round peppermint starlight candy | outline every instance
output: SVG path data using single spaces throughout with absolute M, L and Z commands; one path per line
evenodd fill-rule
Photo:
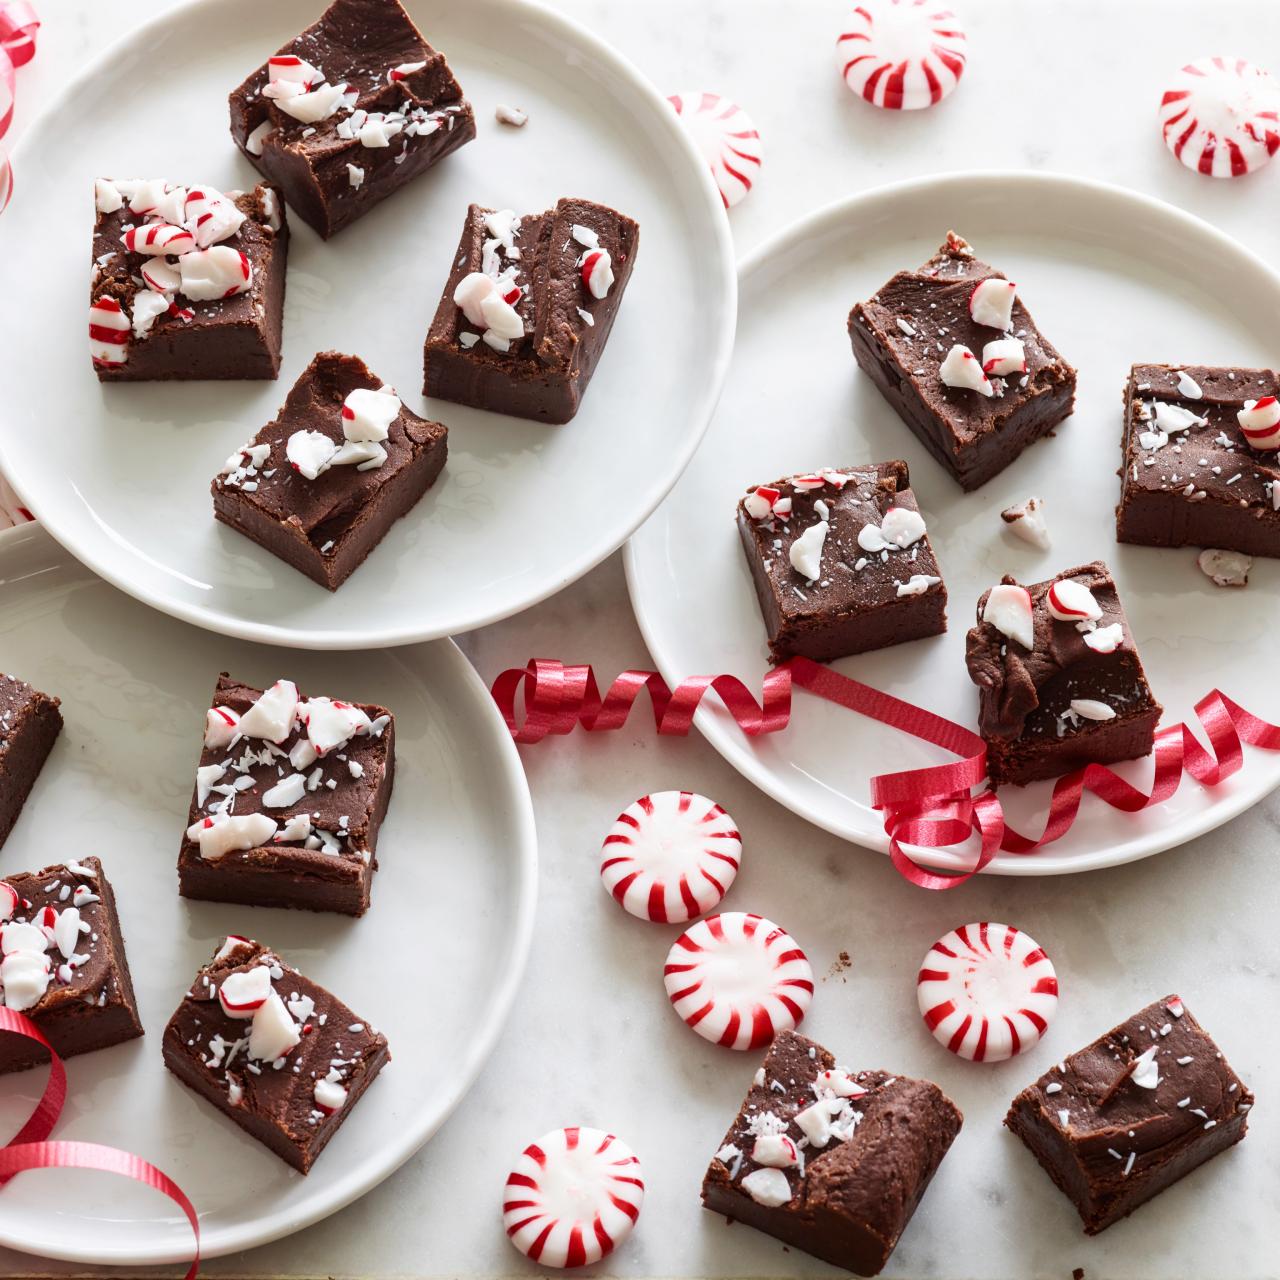
M 1041 947 L 1030 936 L 1011 926 L 988 922 L 966 924 L 939 939 L 928 952 L 919 971 L 917 991 L 920 1012 L 935 1039 L 960 1056 L 973 1061 L 1001 1062 L 1036 1045 L 1057 1011 L 1058 985 L 1054 967 Z
M 549 1267 L 568 1268 L 593 1264 L 612 1252 L 632 1231 L 644 1201 L 644 1184 L 641 1166 L 633 1151 L 619 1138 L 594 1128 L 573 1126 L 548 1133 L 523 1150 L 504 1187 L 503 1224 L 511 1243 L 533 1261 Z
M 929 107 L 951 93 L 960 81 L 966 62 L 966 34 L 956 15 L 939 0 L 858 0 L 847 26 L 837 38 L 838 66 L 850 90 L 866 101 L 880 108 L 913 110 Z
M 762 163 L 762 149 L 759 134 L 750 116 L 735 102 L 709 91 L 690 91 L 671 95 L 668 99 L 709 166 L 726 208 L 736 205 L 749 193 Z
M 1280 83 L 1265 71 L 1239 58 L 1205 57 L 1188 64 L 1179 70 L 1173 86 L 1164 93 L 1160 106 L 1160 121 L 1166 145 L 1183 164 L 1203 175 L 1232 179 L 1263 167 L 1280 146 Z
M 678 1015 L 703 1038 L 728 1048 L 757 1050 L 769 1044 L 781 1031 L 795 1029 L 807 1012 L 814 989 L 812 969 L 804 952 L 785 930 L 759 915 L 729 911 L 697 922 L 677 940 L 668 954 L 664 969 L 664 986 Z
M 689 791 L 665 791 L 642 797 L 621 813 L 603 842 L 600 871 L 604 887 L 624 909 L 634 916 L 660 923 L 683 923 L 716 907 L 736 877 L 741 855 L 741 839 L 732 818 L 715 802 Z

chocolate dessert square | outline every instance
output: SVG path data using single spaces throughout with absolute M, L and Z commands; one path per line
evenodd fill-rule
M 1091 762 L 1103 764 L 1150 754 L 1162 709 L 1153 696 L 1112 577 L 1105 563 L 1097 561 L 1062 572 L 1057 578 L 1023 587 L 1007 576 L 978 600 L 977 625 L 967 633 L 966 661 L 970 678 L 979 688 L 979 729 L 986 744 L 988 776 L 993 784 L 1021 784 L 1059 776 Z
M 1121 496 L 1116 512 L 1118 541 L 1164 547 L 1189 545 L 1236 551 L 1255 556 L 1280 556 L 1280 375 L 1271 370 L 1157 365 L 1134 365 L 1126 387 Z
M 1078 1209 L 1087 1234 L 1095 1235 L 1245 1136 L 1253 1097 L 1220 1051 L 1176 995 L 1150 1005 L 1044 1074 L 1015 1098 L 1004 1122 L 1028 1147 L 1053 1181 Z
M 279 184 L 287 203 L 326 240 L 475 136 L 474 113 L 442 54 L 430 46 L 397 0 L 335 0 L 318 20 L 259 67 L 230 96 L 231 133 L 236 144 L 263 174 Z
M 1030 444 L 1047 434 L 1073 410 L 1076 374 L 1039 329 L 1015 292 L 1016 286 L 994 268 L 976 259 L 969 245 L 952 231 L 937 253 L 917 270 L 899 272 L 871 299 L 854 306 L 847 321 L 855 359 L 906 424 L 965 490 L 976 489 L 1011 463 Z
M 181 1081 L 301 1173 L 306 1174 L 390 1057 L 387 1040 L 324 988 L 309 980 L 261 943 L 229 936 L 210 962 L 204 966 L 165 1029 L 162 1045 L 165 1064 Z
M 0 1006 L 26 1014 L 63 1059 L 114 1045 L 143 1035 L 112 889 L 94 856 L 0 879 L 0 985 Z M 46 1049 L 21 1036 L 0 1036 L 0 1073 L 19 1071 L 50 1062 Z
M 289 231 L 278 189 L 263 183 L 249 193 L 221 193 L 206 185 L 185 187 L 163 180 L 98 180 L 95 185 L 96 214 L 90 296 L 89 331 L 91 362 L 100 381 L 274 379 L 279 373 Z
M 415 415 L 356 357 L 325 351 L 317 355 L 292 388 L 278 416 L 227 461 L 211 485 L 216 519 L 239 531 L 331 592 L 335 590 L 361 565 L 399 517 L 406 514 L 439 477 L 447 458 L 447 427 Z
M 634 265 L 640 228 L 633 220 L 608 207 L 581 199 L 561 199 L 551 211 L 523 216 L 470 205 L 453 265 L 424 346 L 425 394 L 498 412 L 555 423 L 568 422 L 576 413 L 606 343 Z
M 188 822 L 178 858 L 180 893 L 189 898 L 362 915 L 369 907 L 378 833 L 386 813 L 394 782 L 394 716 L 384 707 L 300 694 L 292 681 L 280 680 L 264 692 L 220 674 L 209 711 Z
M 837 1066 L 832 1053 L 803 1036 L 786 1030 L 775 1040 L 704 1179 L 701 1197 L 706 1208 L 758 1229 L 838 1267 L 867 1277 L 883 1269 L 962 1124 L 962 1114 L 935 1084 L 878 1071 L 849 1072 Z
M 39 692 L 15 676 L 0 674 L 0 847 L 5 843 L 63 726 L 59 699 Z
M 771 659 L 777 663 L 798 654 L 821 662 L 945 632 L 947 593 L 909 482 L 907 463 L 898 461 L 793 476 L 751 489 L 737 505 L 738 526 L 767 630 Z

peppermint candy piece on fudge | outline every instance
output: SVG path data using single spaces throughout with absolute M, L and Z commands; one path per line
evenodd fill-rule
M 1247 443 L 1255 450 L 1268 451 L 1280 448 L 1280 399 L 1274 396 L 1266 396 L 1256 400 L 1246 400 L 1242 409 L 1237 412 L 1237 420 Z
M 1016 294 L 1016 284 L 1002 277 L 989 277 L 978 282 L 971 292 L 969 300 L 969 312 L 975 323 L 1007 332 L 1012 327 L 1012 309 Z
M 1008 638 L 1016 641 L 1029 651 L 1034 650 L 1034 624 L 1033 609 L 1030 594 L 1026 589 L 1015 584 L 1002 583 L 990 588 L 980 619 L 991 625 Z
M 736 102 L 710 91 L 688 91 L 670 95 L 668 100 L 709 167 L 726 209 L 736 205 L 749 194 L 762 162 L 762 149 L 760 136 L 750 115 Z
M 571 1126 L 545 1134 L 523 1151 L 506 1181 L 503 1200 L 503 1225 L 512 1244 L 535 1263 L 555 1268 L 576 1268 L 594 1263 L 609 1255 L 632 1232 L 643 1205 L 645 1186 L 639 1160 L 627 1144 L 612 1134 L 590 1127 Z
M 1074 579 L 1062 578 L 1052 583 L 1045 597 L 1046 607 L 1053 618 L 1060 621 L 1079 622 L 1096 621 L 1102 617 L 1102 611 L 1089 588 Z
M 1183 66 L 1161 100 L 1159 116 L 1166 146 L 1185 166 L 1204 175 L 1219 178 L 1235 178 L 1262 168 L 1280 146 L 1280 84 L 1266 71 L 1240 58 L 1204 57 Z
M 770 1043 L 780 1031 L 796 1029 L 807 1011 L 813 995 L 813 973 L 805 953 L 783 928 L 756 914 L 729 912 L 697 922 L 678 939 L 668 954 L 664 968 L 664 987 L 678 1015 L 703 1038 L 722 1046 L 741 1050 L 758 1049 Z
M 870 104 L 884 109 L 909 110 L 928 108 L 951 93 L 958 85 L 966 64 L 966 36 L 963 26 L 942 0 L 858 0 L 847 28 L 837 38 L 838 66 L 849 89 Z
M 994 387 L 983 370 L 981 362 L 968 348 L 960 344 L 954 344 L 939 367 L 939 377 L 943 384 L 951 388 L 973 390 L 986 397 L 994 396 Z
M 602 850 L 600 872 L 605 889 L 629 914 L 658 923 L 684 923 L 716 907 L 736 878 L 742 851 L 741 839 L 731 816 L 719 805 L 701 795 L 687 791 L 664 791 L 641 797 L 621 813 L 605 839 Z
M 918 1005 L 923 1019 L 936 1040 L 952 1052 L 971 1061 L 1000 1062 L 1031 1048 L 1042 1038 L 1057 1010 L 1058 986 L 1055 969 L 1042 948 L 1030 936 L 1011 926 L 986 921 L 963 925 L 935 942 L 923 961 L 917 980 Z

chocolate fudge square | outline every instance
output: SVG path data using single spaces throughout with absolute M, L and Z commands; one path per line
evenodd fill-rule
M 1057 578 L 1022 587 L 1009 576 L 979 599 L 976 626 L 967 633 L 966 661 L 970 678 L 979 688 L 979 728 L 987 747 L 988 776 L 993 784 L 1024 784 L 1061 775 L 1090 763 L 1103 764 L 1150 754 L 1162 709 L 1153 696 L 1110 571 L 1102 561 L 1065 570 Z
M 935 1084 L 878 1071 L 849 1072 L 838 1067 L 831 1052 L 801 1035 L 786 1030 L 774 1042 L 705 1177 L 701 1196 L 706 1208 L 753 1227 L 847 1271 L 866 1276 L 877 1275 L 886 1264 L 962 1124 L 962 1114 Z
M 0 1006 L 26 1014 L 63 1059 L 105 1048 L 143 1035 L 112 889 L 97 857 L 87 857 L 0 879 Z M 50 1062 L 47 1050 L 22 1036 L 0 1036 L 0 1074 L 18 1071 Z
M 1025 1143 L 1056 1185 L 1076 1206 L 1088 1235 L 1095 1235 L 1245 1136 L 1253 1097 L 1211 1039 L 1175 994 L 1153 1003 L 1050 1070 L 1015 1098 L 1003 1123 Z
M 165 1064 L 181 1081 L 301 1173 L 306 1174 L 390 1057 L 387 1039 L 325 989 L 304 976 L 261 943 L 229 936 L 210 962 L 204 966 L 165 1029 L 162 1045 Z
M 1272 370 L 1135 364 L 1126 385 L 1121 496 L 1116 512 L 1118 541 L 1162 547 L 1192 546 L 1233 550 L 1256 556 L 1280 557 L 1280 426 L 1280 377 Z M 1250 427 L 1253 443 L 1244 425 L 1269 418 L 1273 429 Z
M 12 675 L 0 674 L 0 847 L 4 844 L 24 805 L 63 725 L 59 699 L 42 693 Z
M 326 240 L 476 136 L 474 114 L 444 56 L 429 45 L 397 0 L 335 0 L 318 20 L 259 67 L 230 96 L 231 133 L 235 143 L 263 174 L 279 185 L 287 203 Z
M 180 894 L 189 898 L 362 915 L 369 907 L 378 833 L 386 813 L 394 782 L 395 717 L 384 707 L 300 694 L 292 681 L 280 680 L 264 692 L 220 674 L 207 720 L 189 817 L 178 860 Z
M 206 185 L 184 187 L 165 180 L 98 180 L 95 185 L 96 217 L 93 239 L 89 329 L 91 361 L 100 381 L 274 379 L 279 373 L 289 231 L 278 189 L 265 183 L 248 193 L 222 193 Z
M 605 346 L 633 268 L 640 230 L 633 220 L 608 207 L 582 199 L 562 199 L 546 213 L 523 215 L 470 205 L 453 266 L 428 334 L 424 350 L 425 394 L 497 412 L 554 423 L 568 422 L 576 413 Z
M 737 523 L 767 630 L 771 659 L 777 663 L 795 655 L 825 661 L 945 632 L 947 593 L 910 485 L 907 463 L 898 461 L 792 476 L 749 490 L 737 507 Z
M 330 591 L 334 591 L 361 565 L 395 522 L 412 508 L 438 478 L 447 460 L 447 427 L 414 415 L 357 357 L 327 351 L 317 355 L 292 388 L 278 416 L 228 459 L 211 486 L 215 516 Z
M 975 292 L 986 280 L 1005 282 L 1004 275 L 976 258 L 968 244 L 952 231 L 936 254 L 916 270 L 899 272 L 869 300 L 853 306 L 847 323 L 856 361 L 911 430 L 966 491 L 976 489 L 1005 468 L 1029 445 L 1047 434 L 1073 411 L 1076 374 L 1038 328 L 1010 283 L 1003 304 L 1013 303 L 1007 318 L 976 304 L 984 295 Z M 974 385 L 948 385 L 951 360 L 969 367 Z M 953 353 L 956 346 L 970 353 L 967 361 Z M 991 368 L 985 377 L 978 365 Z

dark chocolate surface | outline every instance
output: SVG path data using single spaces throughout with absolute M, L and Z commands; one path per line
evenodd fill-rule
M 60 700 L 40 692 L 14 676 L 0 674 L 0 847 L 4 844 L 20 813 L 62 727 Z

